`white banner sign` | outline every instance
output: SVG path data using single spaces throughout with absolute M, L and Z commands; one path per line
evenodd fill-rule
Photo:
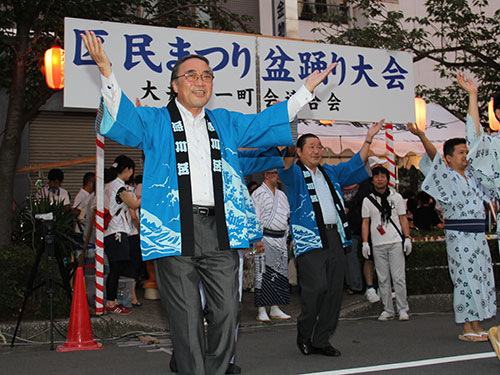
M 164 106 L 168 102 L 171 70 L 178 59 L 188 54 L 196 53 L 207 57 L 215 75 L 213 95 L 207 107 L 214 108 L 221 107 L 245 113 L 256 113 L 258 101 L 262 109 L 276 102 L 289 98 L 313 70 L 326 68 L 333 60 L 340 63 L 331 74 L 315 91 L 315 98 L 298 114 L 301 119 L 329 119 L 345 121 L 377 121 L 384 117 L 387 122 L 402 123 L 414 120 L 414 96 L 412 58 L 409 53 L 344 46 L 216 32 L 176 29 L 69 18 L 65 18 L 65 52 L 66 56 L 64 102 L 65 107 L 88 108 L 97 108 L 100 95 L 100 78 L 97 68 L 87 53 L 80 36 L 84 30 L 92 30 L 102 39 L 105 50 L 113 64 L 113 70 L 122 89 L 131 100 L 139 98 L 145 106 Z M 260 68 L 257 79 L 257 55 Z M 260 86 L 260 98 L 256 95 Z
M 206 32 L 97 21 L 69 18 L 65 18 L 65 51 L 66 57 L 64 99 L 64 107 L 97 108 L 99 102 L 101 81 L 97 68 L 87 53 L 80 35 L 85 30 L 92 30 L 102 39 L 104 48 L 112 63 L 113 71 L 122 89 L 133 102 L 138 97 L 142 104 L 150 106 L 164 106 L 168 102 L 171 71 L 176 61 L 186 55 L 196 53 L 204 56 L 209 60 L 215 76 L 213 95 L 207 107 L 212 108 L 222 107 L 246 113 L 255 113 L 257 109 L 256 104 L 256 96 L 255 37 L 214 32 Z
M 260 62 L 261 98 L 262 108 L 290 97 L 299 83 L 315 70 L 323 70 L 334 61 L 340 63 L 323 83 L 315 91 L 315 97 L 299 114 L 299 118 L 370 122 L 374 122 L 384 118 L 389 122 L 399 123 L 414 122 L 414 91 L 412 57 L 410 53 L 307 42 L 266 38 L 258 38 L 258 50 Z

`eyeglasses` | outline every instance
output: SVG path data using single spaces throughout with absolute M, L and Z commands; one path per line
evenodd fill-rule
M 203 72 L 201 75 L 194 71 L 189 71 L 186 73 L 178 76 L 173 79 L 175 79 L 183 77 L 185 77 L 188 82 L 196 82 L 201 77 L 202 82 L 210 83 L 213 81 L 214 77 L 213 73 Z

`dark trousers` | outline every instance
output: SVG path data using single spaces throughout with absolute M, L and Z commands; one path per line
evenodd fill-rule
M 139 235 L 135 235 L 131 236 L 128 236 L 129 245 L 130 253 L 130 268 L 129 273 L 130 277 L 134 279 L 139 284 L 140 280 L 142 265 L 142 256 L 141 251 L 140 240 Z
M 194 214 L 195 243 L 194 256 L 172 256 L 156 260 L 156 275 L 162 300 L 167 313 L 179 374 L 214 375 L 221 375 L 225 373 L 234 350 L 235 341 L 234 336 L 240 306 L 238 284 L 238 251 L 229 249 L 219 249 L 217 239 L 215 218 Z M 199 288 L 200 281 L 202 283 L 206 297 L 208 327 L 205 348 L 205 340 L 202 309 Z
M 127 260 L 113 261 L 109 260 L 109 272 L 106 281 L 106 300 L 110 301 L 114 301 L 117 296 L 117 292 L 119 284 L 119 277 L 122 275 L 126 275 L 129 268 L 129 261 Z
M 327 229 L 329 247 L 324 249 L 316 249 L 301 255 L 296 259 L 298 271 L 298 281 L 300 289 L 301 312 L 297 320 L 298 342 L 305 343 L 310 341 L 313 346 L 320 347 L 330 345 L 329 340 L 336 328 L 339 316 L 343 294 L 343 288 L 345 264 L 345 254 L 339 236 L 336 229 Z

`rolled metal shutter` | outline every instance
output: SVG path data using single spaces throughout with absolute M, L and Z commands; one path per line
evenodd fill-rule
M 34 166 L 86 158 L 95 157 L 95 131 L 94 126 L 95 114 L 66 112 L 40 112 L 31 122 L 29 126 L 29 165 Z M 84 173 L 95 171 L 95 161 L 78 164 L 68 165 L 59 167 L 64 173 L 64 181 L 62 185 L 69 192 L 72 200 L 81 188 Z M 133 159 L 136 165 L 136 175 L 144 173 L 141 158 L 142 153 L 141 149 L 124 146 L 106 138 L 105 145 L 105 168 L 110 167 L 116 156 L 123 154 Z M 29 172 L 30 180 L 30 193 L 35 194 L 35 182 L 39 177 L 39 170 Z M 40 170 L 43 174 L 44 183 L 48 182 L 47 175 L 50 168 L 44 168 Z

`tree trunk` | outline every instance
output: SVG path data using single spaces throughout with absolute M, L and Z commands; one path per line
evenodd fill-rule
M 29 45 L 29 30 L 18 24 L 15 46 L 15 64 L 12 82 L 9 94 L 9 101 L 3 139 L 0 145 L 0 248 L 1 247 L 11 243 L 13 209 L 12 205 L 13 199 L 13 187 L 15 174 L 15 170 L 21 147 L 21 135 L 25 125 L 24 104 L 26 93 L 26 62 Z

